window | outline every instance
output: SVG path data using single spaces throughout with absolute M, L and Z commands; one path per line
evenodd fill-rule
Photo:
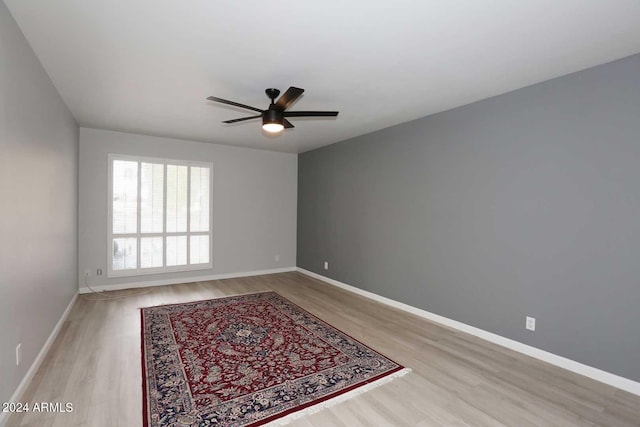
M 204 163 L 109 155 L 109 177 L 108 272 L 110 277 L 204 269 L 212 268 L 211 252 L 212 234 L 211 208 L 212 164 Z

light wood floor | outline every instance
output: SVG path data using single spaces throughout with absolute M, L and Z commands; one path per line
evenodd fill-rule
M 12 415 L 8 426 L 68 427 L 79 426 L 137 427 L 142 425 L 139 307 L 191 301 L 273 289 L 312 313 L 414 371 L 374 390 L 292 423 L 291 427 L 334 426 L 344 427 L 377 426 L 640 426 L 640 397 L 618 390 L 459 332 L 439 326 L 428 321 L 312 279 L 298 273 L 279 274 L 150 288 L 147 294 L 110 301 L 89 301 L 95 296 L 81 296 L 64 325 L 56 341 L 22 400 L 29 402 L 72 402 L 74 407 L 73 413 Z M 116 296 L 140 291 L 129 290 L 109 293 Z

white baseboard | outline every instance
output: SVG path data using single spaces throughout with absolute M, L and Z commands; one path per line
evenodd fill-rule
M 206 281 L 253 276 L 279 273 L 297 271 L 297 267 L 287 267 L 283 268 L 271 269 L 245 272 L 229 273 L 195 277 L 189 277 L 165 279 L 149 281 L 123 283 L 111 285 L 91 285 L 91 288 L 96 291 L 108 291 L 129 289 L 169 285 L 184 283 L 190 283 L 202 281 Z M 83 286 L 79 288 L 79 294 L 87 294 L 93 292 L 88 287 Z
M 33 377 L 37 371 L 59 333 L 73 306 L 78 298 L 78 293 L 76 293 L 71 300 L 40 351 L 32 364 L 8 402 L 19 402 L 22 396 L 26 390 Z M 0 412 L 0 427 L 4 427 L 7 422 L 11 413 L 7 412 Z
M 338 281 L 298 267 L 297 271 L 324 282 L 413 314 L 460 331 L 476 336 L 485 340 L 546 362 L 584 376 L 640 396 L 640 383 L 575 361 L 540 349 L 481 329 L 470 325 L 411 306 Z

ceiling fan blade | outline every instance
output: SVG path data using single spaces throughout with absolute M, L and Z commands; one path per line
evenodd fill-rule
M 304 91 L 305 90 L 300 88 L 294 87 L 290 87 L 278 100 L 275 105 L 276 108 L 280 110 L 285 110 L 294 102 L 301 96 Z
M 234 123 L 248 120 L 262 117 L 262 115 L 255 115 L 257 116 L 253 116 L 235 119 L 224 121 L 222 122 L 225 123 Z
M 285 110 L 284 115 L 286 117 L 334 117 L 340 113 L 336 111 L 292 111 L 286 112 Z
M 250 106 L 242 104 L 232 101 L 224 99 L 211 96 L 206 99 L 208 100 L 222 103 L 234 106 L 251 110 L 259 112 L 263 112 L 263 110 Z
M 294 128 L 295 127 L 292 123 L 285 119 L 284 120 L 284 128 L 286 129 L 290 128 Z

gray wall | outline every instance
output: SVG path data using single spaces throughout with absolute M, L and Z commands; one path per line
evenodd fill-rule
M 0 402 L 8 401 L 31 365 L 77 290 L 77 195 L 78 127 L 4 4 L 0 0 Z M 15 347 L 22 342 L 23 360 L 18 368 L 15 362 Z
M 84 284 L 84 270 L 91 270 L 90 285 L 105 286 L 172 279 L 186 280 L 190 277 L 196 277 L 270 269 L 295 267 L 297 190 L 297 156 L 292 154 L 125 133 L 81 128 L 80 135 L 80 190 L 79 223 L 80 249 L 78 274 L 82 288 Z M 113 278 L 95 275 L 97 268 L 107 271 L 107 170 L 109 153 L 185 160 L 213 162 L 213 269 L 186 272 Z M 275 261 L 276 254 L 280 256 L 279 261 Z
M 638 55 L 302 154 L 299 158 L 298 233 L 298 266 L 381 295 L 442 315 L 631 379 L 640 379 L 640 58 Z M 525 331 L 525 314 L 537 317 L 537 332 Z M 322 261 L 330 261 L 329 272 L 322 269 Z

